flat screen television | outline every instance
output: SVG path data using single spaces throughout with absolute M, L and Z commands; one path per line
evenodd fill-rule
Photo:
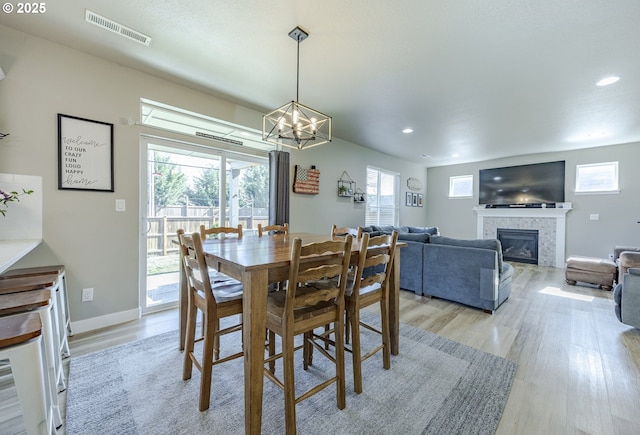
M 529 206 L 533 207 L 543 205 L 552 206 L 556 203 L 564 202 L 565 180 L 565 161 L 552 162 L 479 170 L 479 203 L 489 206 Z

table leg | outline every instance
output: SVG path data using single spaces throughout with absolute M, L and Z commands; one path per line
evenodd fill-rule
M 268 271 L 264 269 L 251 272 L 244 272 L 242 277 L 243 287 L 243 328 L 244 350 L 245 396 L 245 434 L 257 435 L 261 434 L 261 424 L 262 410 L 264 354 L 266 319 L 266 312 L 268 277 Z
M 390 289 L 389 306 L 390 339 L 391 343 L 391 354 L 395 355 L 399 355 L 399 302 L 400 280 L 400 249 L 396 249 L 391 270 L 391 276 L 389 288 Z

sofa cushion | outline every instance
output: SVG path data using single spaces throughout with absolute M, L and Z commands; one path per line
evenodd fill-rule
M 441 236 L 430 236 L 430 243 L 435 244 L 477 248 L 495 250 L 498 254 L 498 270 L 502 272 L 503 266 L 503 260 L 502 249 L 500 241 L 496 239 L 475 239 L 471 240 L 463 239 L 458 239 Z
M 410 234 L 411 233 L 424 233 L 432 235 L 437 235 L 438 233 L 438 227 L 417 227 L 409 226 L 408 229 Z
M 390 225 L 384 226 L 379 226 L 373 225 L 370 227 L 374 230 L 372 231 L 377 231 L 381 232 L 385 234 L 390 234 L 394 231 L 397 231 L 399 233 L 408 233 L 410 229 L 406 226 L 400 226 L 398 227 Z
M 428 243 L 430 238 L 430 234 L 426 233 L 399 233 L 398 236 L 398 240 L 417 242 Z
M 614 300 L 617 305 L 621 305 L 621 300 L 622 294 L 621 296 L 622 290 L 622 283 L 618 283 L 614 288 L 613 294 L 614 296 Z

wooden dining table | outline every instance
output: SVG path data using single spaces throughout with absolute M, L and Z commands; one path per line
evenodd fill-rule
M 303 244 L 331 239 L 328 234 L 301 233 L 277 234 L 262 237 L 252 236 L 238 238 L 206 239 L 203 244 L 208 266 L 243 282 L 243 312 L 245 427 L 245 434 L 260 434 L 262 416 L 264 352 L 267 296 L 269 284 L 288 280 L 291 244 L 296 237 L 302 238 Z M 400 250 L 397 248 L 391 271 L 390 288 L 390 307 L 391 354 L 397 355 L 399 351 L 399 286 Z M 181 271 L 180 298 L 180 346 L 183 350 L 186 326 L 187 292 L 185 280 Z M 351 264 L 357 264 L 361 241 L 353 239 L 351 255 Z M 406 243 L 398 242 L 397 247 L 405 247 Z

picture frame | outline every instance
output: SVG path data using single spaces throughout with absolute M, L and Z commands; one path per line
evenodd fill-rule
M 418 205 L 419 207 L 423 207 L 423 194 L 418 194 Z
M 80 190 L 114 192 L 113 128 L 113 124 L 58 113 L 58 190 Z
M 413 194 L 410 192 L 406 192 L 406 206 L 412 206 L 413 204 Z
M 417 193 L 413 193 L 412 196 L 412 204 L 415 208 L 418 204 L 418 195 Z

